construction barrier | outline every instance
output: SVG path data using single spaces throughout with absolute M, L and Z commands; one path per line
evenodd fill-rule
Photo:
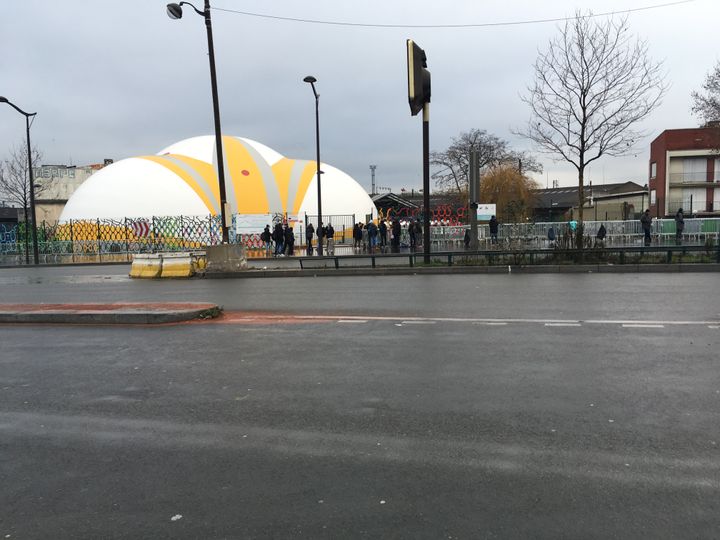
M 185 252 L 179 253 L 137 254 L 133 256 L 131 270 L 129 275 L 133 278 L 188 278 L 194 276 L 198 271 L 203 272 L 207 266 L 205 252 Z
M 160 254 L 136 254 L 133 257 L 130 273 L 130 277 L 135 278 L 156 278 L 160 277 L 162 269 L 162 258 Z

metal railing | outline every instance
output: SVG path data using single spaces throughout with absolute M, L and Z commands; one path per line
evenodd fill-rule
M 170 216 L 145 219 L 126 218 L 117 220 L 105 219 L 71 221 L 53 224 L 41 223 L 38 227 L 38 249 L 42 263 L 56 263 L 130 261 L 134 253 L 195 250 L 221 242 L 220 218 L 208 216 Z M 511 250 L 545 249 L 563 244 L 562 240 L 574 237 L 567 222 L 500 224 L 496 244 L 491 240 L 488 225 L 478 226 L 480 249 Z M 601 223 L 606 226 L 605 247 L 640 246 L 643 242 L 643 232 L 639 220 L 624 221 L 584 221 L 584 233 L 591 247 Z M 25 264 L 25 241 L 32 242 L 23 224 L 11 226 L 0 224 L 0 264 L 11 265 Z M 686 220 L 681 240 L 684 245 L 720 245 L 720 218 L 695 218 Z M 431 252 L 452 251 L 464 251 L 464 235 L 468 226 L 438 226 L 430 227 Z M 652 220 L 652 246 L 673 246 L 676 242 L 675 223 L 673 219 Z M 245 244 L 249 257 L 265 257 L 265 249 L 258 233 L 236 235 L 234 223 L 230 230 L 230 242 Z M 334 222 L 336 243 L 350 238 L 351 231 L 341 225 L 343 221 L 337 216 L 330 216 Z M 401 230 L 400 249 L 407 252 L 410 242 L 406 225 Z M 305 244 L 304 234 L 296 232 L 296 249 L 302 249 Z M 549 239 L 549 228 L 553 229 L 555 241 Z M 422 251 L 421 236 L 416 250 Z M 351 224 L 355 217 L 347 216 Z M 360 251 L 366 251 L 369 247 L 363 246 Z

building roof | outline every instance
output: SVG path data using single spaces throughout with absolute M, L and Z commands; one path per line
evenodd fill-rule
M 535 208 L 571 208 L 577 205 L 578 201 L 578 186 L 573 187 L 562 187 L 536 190 L 534 193 L 536 198 Z M 646 188 L 632 181 L 627 182 L 589 186 L 585 186 L 585 194 L 587 198 L 591 195 L 596 199 L 605 198 L 617 198 L 632 195 L 647 193 Z

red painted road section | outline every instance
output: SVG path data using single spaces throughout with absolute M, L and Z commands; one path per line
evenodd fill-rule
M 257 325 L 280 324 L 313 324 L 324 323 L 328 321 L 335 321 L 343 317 L 330 315 L 307 318 L 301 318 L 296 315 L 278 313 L 260 312 L 225 311 L 219 316 L 212 319 L 198 319 L 186 322 L 185 324 L 238 324 Z
M 105 312 L 133 310 L 155 312 L 186 310 L 211 309 L 216 305 L 211 303 L 194 303 L 108 303 L 102 304 L 98 303 L 78 304 L 74 303 L 60 304 L 0 304 L 0 312 L 18 312 L 31 313 L 57 311 L 75 312 L 88 311 Z

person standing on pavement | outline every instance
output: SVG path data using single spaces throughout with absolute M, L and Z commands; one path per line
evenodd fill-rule
M 278 222 L 275 225 L 272 236 L 275 243 L 275 248 L 274 255 L 277 256 L 281 255 L 283 253 L 284 245 L 284 233 L 282 224 Z
M 676 244 L 681 246 L 682 242 L 682 236 L 684 229 L 684 220 L 683 209 L 679 208 L 675 216 L 676 228 Z
M 307 224 L 306 232 L 305 237 L 306 235 L 307 251 L 307 256 L 312 256 L 313 252 L 312 242 L 315 231 L 314 227 L 311 222 Z
M 606 228 L 605 228 L 604 224 L 601 224 L 596 236 L 596 247 L 603 248 L 605 247 Z
M 378 228 L 379 232 L 379 240 L 382 254 L 386 252 L 387 244 L 387 225 L 384 219 L 381 220 Z
M 469 229 L 465 229 L 464 234 L 464 239 L 463 239 L 465 250 L 468 250 L 470 246 L 471 238 L 470 231 Z
M 400 251 L 400 246 L 401 226 L 399 221 L 395 218 L 392 222 L 391 227 L 391 231 L 392 235 L 391 240 L 391 244 L 392 252 L 397 253 Z
M 369 253 L 374 253 L 377 243 L 377 239 L 378 231 L 376 224 L 371 220 L 367 223 L 368 241 L 368 249 Z
M 317 253 L 319 257 L 323 256 L 323 246 L 325 235 L 325 229 L 320 221 L 316 232 L 317 236 Z
M 270 227 L 268 223 L 265 228 L 261 234 L 260 238 L 264 245 L 265 249 L 265 256 L 270 257 L 272 249 L 271 234 Z
M 492 215 L 489 224 L 489 230 L 491 238 L 491 244 L 497 244 L 498 234 L 498 222 L 495 215 Z
M 331 223 L 328 223 L 326 230 L 327 242 L 327 255 L 332 256 L 334 255 L 334 237 L 335 231 Z
M 408 232 L 410 243 L 410 247 L 411 251 L 414 251 L 416 247 L 415 225 L 413 221 L 411 221 L 408 226 Z
M 416 247 L 422 242 L 423 234 L 423 229 L 419 219 L 416 219 L 413 225 L 412 223 L 410 227 L 414 227 L 415 235 L 415 243 Z
M 288 224 L 286 224 L 284 234 L 285 251 L 288 256 L 294 256 L 294 242 L 295 240 L 293 228 Z
M 362 238 L 362 225 L 359 223 L 355 223 L 353 229 L 353 243 L 355 251 L 359 253 L 360 249 Z
M 644 246 L 651 246 L 651 236 L 652 218 L 650 214 L 650 210 L 646 208 L 646 210 L 641 217 L 640 220 L 644 234 Z

